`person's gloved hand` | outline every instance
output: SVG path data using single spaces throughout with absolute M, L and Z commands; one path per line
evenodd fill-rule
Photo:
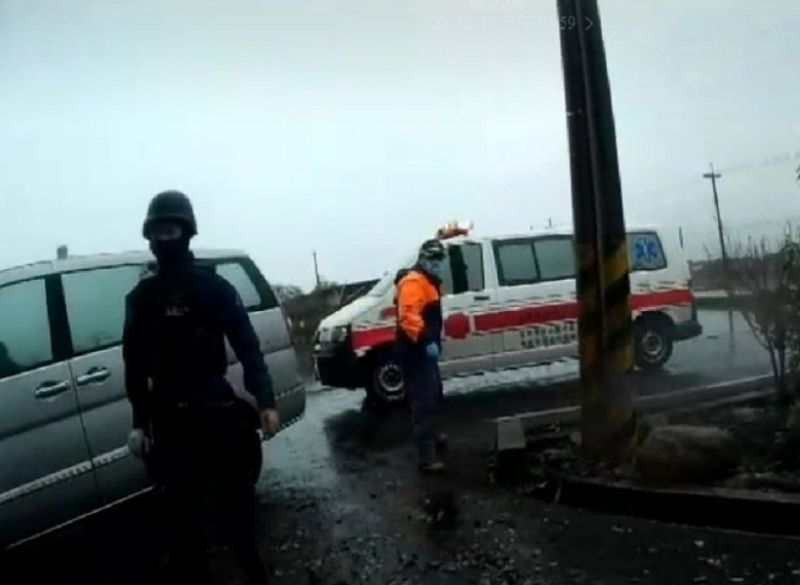
M 142 429 L 134 428 L 129 434 L 127 444 L 131 453 L 140 458 L 144 457 L 149 453 L 151 446 L 150 438 L 146 435 Z
M 426 346 L 426 353 L 429 358 L 434 359 L 439 359 L 441 351 L 437 343 L 431 343 Z
M 274 408 L 269 408 L 261 411 L 260 416 L 262 431 L 265 438 L 270 438 L 276 435 L 280 428 L 280 419 L 278 411 Z

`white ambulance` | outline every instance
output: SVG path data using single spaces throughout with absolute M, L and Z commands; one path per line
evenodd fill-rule
M 441 364 L 443 378 L 528 365 L 577 355 L 577 305 L 572 232 L 549 230 L 536 233 L 494 237 L 472 237 L 468 234 L 445 240 L 448 253 L 443 288 L 444 343 Z M 381 401 L 400 401 L 405 397 L 402 373 L 392 357 L 396 329 L 395 272 L 416 262 L 416 249 L 405 264 L 386 274 L 370 292 L 323 320 L 316 334 L 314 350 L 318 377 L 323 385 L 354 389 L 365 388 L 369 395 Z M 643 369 L 658 369 L 670 359 L 674 342 L 701 335 L 702 330 L 697 318 L 687 262 L 676 240 L 660 229 L 643 227 L 628 230 L 636 364 Z

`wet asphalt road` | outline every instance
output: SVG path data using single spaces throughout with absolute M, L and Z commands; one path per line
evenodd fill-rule
M 295 585 L 369 583 L 449 584 L 644 583 L 671 585 L 686 583 L 800 584 L 800 541 L 731 534 L 597 514 L 544 504 L 492 484 L 487 473 L 494 416 L 569 404 L 576 399 L 576 363 L 561 363 L 447 382 L 445 427 L 451 439 L 448 474 L 440 478 L 420 478 L 415 471 L 404 411 L 377 414 L 366 408 L 360 393 L 319 389 L 310 393 L 306 419 L 268 444 L 265 467 L 258 485 L 262 550 L 274 582 Z M 149 583 L 158 569 L 159 524 L 144 501 L 40 542 L 14 558 L 8 583 Z M 726 313 L 700 313 L 705 330 L 703 337 L 679 345 L 666 373 L 635 376 L 639 393 L 652 393 L 768 372 L 768 359 L 739 319 L 731 338 Z M 220 583 L 239 583 L 225 551 L 214 551 L 216 578 Z

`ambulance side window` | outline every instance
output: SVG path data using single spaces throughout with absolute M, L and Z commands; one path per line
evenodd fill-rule
M 576 275 L 572 236 L 554 236 L 535 240 L 534 246 L 539 269 L 541 281 L 551 281 L 575 278 Z
M 444 272 L 442 275 L 442 282 L 441 289 L 442 295 L 449 295 L 454 294 L 453 272 L 451 267 L 452 263 L 451 257 L 451 253 L 452 252 L 448 251 L 448 258 L 445 263 Z
M 498 268 L 498 275 L 501 286 L 508 287 L 534 284 L 540 280 L 539 270 L 534 252 L 533 240 L 528 238 L 520 238 L 522 239 L 497 241 L 493 244 Z
M 459 294 L 470 291 L 474 292 L 484 290 L 485 286 L 483 256 L 482 245 L 477 243 L 466 243 L 448 247 L 449 268 L 446 272 L 444 285 L 446 294 Z

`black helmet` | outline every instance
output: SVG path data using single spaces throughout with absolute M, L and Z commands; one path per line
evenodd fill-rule
M 419 254 L 419 259 L 442 260 L 445 256 L 445 248 L 439 239 L 431 239 L 423 243 L 420 249 Z
M 182 192 L 170 190 L 158 194 L 151 200 L 143 226 L 143 236 L 148 239 L 150 228 L 153 222 L 162 221 L 174 221 L 183 226 L 189 237 L 195 236 L 197 232 L 197 227 L 192 205 L 188 197 Z

